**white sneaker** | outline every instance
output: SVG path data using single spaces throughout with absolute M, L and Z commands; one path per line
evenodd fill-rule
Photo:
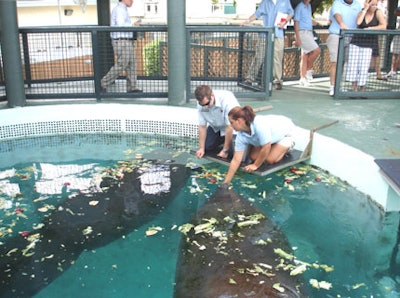
M 334 85 L 331 85 L 330 88 L 329 94 L 330 96 L 334 96 Z
M 306 78 L 301 78 L 299 81 L 299 85 L 302 86 L 310 86 L 310 84 Z
M 313 80 L 313 70 L 307 70 L 306 74 L 306 78 L 309 82 Z
M 397 74 L 396 72 L 391 70 L 392 71 L 389 71 L 385 76 L 384 74 L 384 78 L 388 79 L 391 78 L 395 79 Z
M 391 71 L 383 77 L 388 78 L 394 78 L 395 79 L 397 75 L 397 72 L 395 71 Z

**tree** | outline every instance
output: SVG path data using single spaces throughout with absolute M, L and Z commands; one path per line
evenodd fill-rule
M 313 14 L 316 13 L 320 14 L 324 12 L 325 10 L 329 10 L 330 6 L 331 7 L 334 0 L 313 0 L 311 4 L 312 6 L 312 12 Z M 292 7 L 294 8 L 298 5 L 297 4 L 301 2 L 303 0 L 291 0 Z

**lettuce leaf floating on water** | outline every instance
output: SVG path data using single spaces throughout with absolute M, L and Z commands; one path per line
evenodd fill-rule
M 195 233 L 195 234 L 202 233 L 210 233 L 216 228 L 213 226 L 219 222 L 214 218 L 209 218 L 211 219 L 204 219 L 202 220 L 207 222 L 202 224 L 201 224 L 194 227 Z
M 158 233 L 158 232 L 163 230 L 163 228 L 158 226 L 154 227 L 154 226 L 147 229 L 145 234 L 147 235 L 145 236 L 152 236 Z
M 92 227 L 91 226 L 87 226 L 83 231 L 82 229 L 82 234 L 84 235 L 88 235 L 92 233 L 93 231 Z
M 277 283 L 273 285 L 273 288 L 278 291 L 282 293 L 283 292 L 286 290 L 284 288 L 280 286 L 280 283 Z
M 279 248 L 278 249 L 274 249 L 274 252 L 280 256 L 281 257 L 285 259 L 292 260 L 295 258 L 294 255 L 290 254 Z
M 332 288 L 332 284 L 328 282 L 324 281 L 319 282 L 318 280 L 314 279 L 310 279 L 310 283 L 314 288 L 321 289 L 330 290 Z
M 292 276 L 304 273 L 307 269 L 307 264 L 303 263 L 293 269 L 292 271 L 291 269 L 290 275 Z
M 258 224 L 261 222 L 258 220 L 265 218 L 264 214 L 258 213 L 257 214 L 253 214 L 248 216 L 238 216 L 240 221 L 237 223 L 238 227 L 242 227 L 254 225 Z
M 194 226 L 193 224 L 187 223 L 185 224 L 184 224 L 180 226 L 179 226 L 178 230 L 184 234 L 184 235 L 188 235 L 187 234 Z

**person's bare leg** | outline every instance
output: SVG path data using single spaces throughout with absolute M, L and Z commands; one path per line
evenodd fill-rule
M 301 74 L 301 78 L 305 78 L 306 77 L 306 73 L 308 68 L 308 54 L 302 54 L 301 57 L 301 69 L 300 67 Z
M 380 56 L 377 56 L 373 57 L 373 63 L 376 73 L 377 78 L 382 78 L 380 64 Z
M 335 83 L 336 75 L 336 64 L 338 63 L 334 62 L 331 62 L 330 69 L 330 84 L 332 87 Z
M 395 73 L 397 70 L 400 66 L 400 54 L 394 54 L 393 56 L 393 60 L 392 69 Z
M 273 164 L 279 162 L 284 156 L 287 152 L 289 148 L 290 147 L 283 146 L 277 143 L 271 146 L 271 150 L 267 157 L 265 161 L 269 164 Z
M 315 61 L 318 57 L 319 56 L 321 51 L 319 47 L 318 48 L 309 53 L 308 53 L 307 70 L 312 70 Z

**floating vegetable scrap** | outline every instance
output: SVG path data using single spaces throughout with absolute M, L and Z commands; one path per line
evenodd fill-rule
M 180 254 L 177 267 L 174 297 L 244 297 L 249 293 L 254 292 L 264 296 L 277 296 L 278 289 L 273 288 L 273 284 L 281 282 L 282 290 L 287 293 L 292 292 L 300 293 L 304 292 L 302 288 L 304 284 L 298 276 L 291 276 L 281 265 L 280 258 L 273 253 L 274 248 L 282 247 L 287 249 L 288 243 L 283 233 L 261 211 L 230 189 L 218 188 L 214 195 L 199 209 L 190 222 L 179 227 L 183 235 L 180 248 Z M 286 268 L 291 262 L 286 259 Z
M 238 275 L 225 271 L 226 283 L 232 286 L 244 286 L 240 275 L 258 277 L 257 282 L 260 286 L 268 281 L 261 276 L 271 278 L 271 282 L 276 279 L 279 272 L 287 272 L 288 276 L 294 278 L 303 274 L 309 270 L 322 270 L 328 273 L 333 271 L 334 267 L 316 262 L 310 263 L 299 260 L 295 255 L 286 251 L 284 242 L 280 242 L 270 226 L 265 224 L 266 216 L 258 212 L 250 214 L 239 208 L 239 200 L 227 199 L 233 202 L 213 206 L 213 210 L 207 213 L 201 209 L 196 216 L 196 220 L 182 225 L 177 229 L 186 237 L 184 254 L 188 257 L 188 266 L 197 262 L 194 258 L 199 258 L 204 265 L 208 264 L 209 268 L 204 266 L 202 274 L 207 275 L 208 269 L 218 271 L 217 266 L 229 268 L 231 266 L 235 268 Z M 268 263 L 251 261 L 251 247 L 246 246 L 246 254 L 242 247 L 250 233 L 253 247 L 265 246 L 264 251 L 272 251 L 275 257 L 271 259 L 265 258 Z M 309 285 L 328 290 L 333 286 L 325 281 L 318 281 L 312 278 Z M 269 285 L 275 290 L 282 293 L 288 290 L 281 281 Z M 220 259 L 219 255 L 226 256 L 230 265 L 217 264 Z M 299 174 L 303 175 L 305 171 L 301 169 L 300 173 L 291 171 L 292 174 Z M 205 205 L 209 204 L 216 198 L 212 197 Z M 208 217 L 200 217 L 205 214 L 212 215 Z M 227 206 L 233 210 L 227 212 Z M 177 283 L 181 280 L 179 276 Z M 187 278 L 197 278 L 193 276 Z
M 146 231 L 146 236 L 152 236 L 163 230 L 163 228 L 158 226 L 154 227 L 156 226 L 154 226 L 149 228 Z
M 60 193 L 41 197 L 38 201 L 38 191 L 27 187 L 30 198 L 11 197 L 3 192 L 0 184 L 0 196 L 8 197 L 0 201 L 0 205 L 9 208 L 0 210 L 0 256 L 1 260 L 0 289 L 0 297 L 31 297 L 35 295 L 74 264 L 82 252 L 95 249 L 121 238 L 152 220 L 162 212 L 184 186 L 191 173 L 184 165 L 170 161 L 136 159 L 132 161 L 121 161 L 111 168 L 99 169 L 99 172 L 90 172 L 89 175 L 101 175 L 100 179 L 90 189 L 72 189 L 66 193 L 63 185 L 59 185 Z M 167 187 L 161 192 L 151 192 L 147 183 L 140 178 L 146 175 L 165 177 Z M 148 230 L 147 235 L 153 235 L 161 231 L 162 227 L 153 227 Z M 30 176 L 33 184 L 35 175 L 31 174 Z M 20 203 L 29 201 L 25 204 Z

